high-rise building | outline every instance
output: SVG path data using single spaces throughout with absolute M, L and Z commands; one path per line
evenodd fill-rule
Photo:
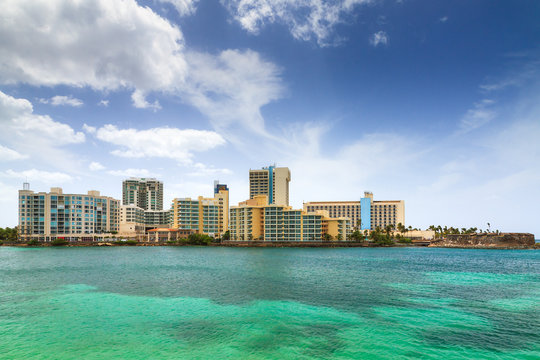
M 350 232 L 350 219 L 345 217 L 331 218 L 326 211 L 321 210 L 313 212 L 309 212 L 293 209 L 289 206 L 273 204 L 268 204 L 268 199 L 266 195 L 257 195 L 252 198 L 230 208 L 230 220 L 229 224 L 230 234 L 230 240 L 237 241 L 248 241 L 252 240 L 267 241 L 323 241 L 328 234 L 332 240 L 346 240 Z
M 135 205 L 145 210 L 163 210 L 163 183 L 154 178 L 136 178 L 132 177 L 123 181 L 122 192 L 122 205 Z
M 249 170 L 250 190 L 249 198 L 252 199 L 258 195 L 267 195 L 270 204 L 274 204 L 288 206 L 289 204 L 289 184 L 291 177 L 290 170 L 286 167 L 280 167 L 271 166 L 260 169 Z
M 216 183 L 214 185 L 214 198 L 205 198 L 200 195 L 197 199 L 187 198 L 177 198 L 173 200 L 172 210 L 173 214 L 172 226 L 176 229 L 187 230 L 211 236 L 219 236 L 228 230 L 229 206 L 229 190 L 227 185 Z
M 405 209 L 403 200 L 373 201 L 373 192 L 365 192 L 364 197 L 357 201 L 333 201 L 311 202 L 304 203 L 304 210 L 310 212 L 320 210 L 324 210 L 328 211 L 330 216 L 337 217 L 348 217 L 352 219 L 352 227 L 363 230 L 373 230 L 378 227 L 382 229 L 389 225 L 395 227 L 400 223 L 405 225 Z
M 59 238 L 71 241 L 90 241 L 102 238 L 106 235 L 118 232 L 119 228 L 119 211 L 120 201 L 109 197 L 101 196 L 99 191 L 90 191 L 86 194 L 63 194 L 61 187 L 51 188 L 50 192 L 40 192 L 36 193 L 30 189 L 26 182 L 23 189 L 19 191 L 19 230 L 20 238 L 24 241 L 35 240 L 48 242 Z

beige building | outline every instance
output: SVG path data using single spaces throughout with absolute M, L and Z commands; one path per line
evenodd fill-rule
M 293 209 L 289 206 L 273 204 L 268 204 L 268 199 L 266 195 L 257 195 L 252 198 L 230 208 L 230 220 L 229 224 L 230 240 L 235 241 L 248 241 L 252 240 L 267 241 L 321 241 L 326 239 L 326 233 L 334 240 L 346 240 L 350 232 L 350 219 L 345 217 L 339 218 L 331 218 L 326 211 L 307 212 L 300 210 Z
M 141 208 L 135 205 L 131 204 L 132 205 L 120 205 L 120 215 L 119 236 L 126 237 L 135 238 L 140 240 L 144 238 L 145 232 L 145 211 Z
M 324 210 L 328 211 L 331 217 L 350 217 L 353 228 L 372 230 L 378 227 L 383 229 L 388 225 L 396 227 L 400 223 L 405 225 L 405 208 L 403 200 L 389 200 L 377 201 L 373 200 L 373 193 L 369 192 L 364 192 L 364 198 L 358 201 L 330 201 L 308 202 L 303 204 L 304 211 L 311 212 L 319 210 Z M 364 208 L 361 207 L 363 202 Z
M 214 198 L 205 198 L 200 195 L 197 199 L 185 198 L 177 198 L 173 200 L 172 209 L 172 225 L 174 229 L 189 230 L 215 237 L 221 236 L 228 229 L 229 223 L 229 191 L 227 185 L 214 183 Z
M 249 171 L 250 189 L 249 197 L 252 199 L 258 195 L 267 195 L 270 204 L 282 205 L 289 206 L 289 184 L 291 177 L 290 170 L 286 167 L 280 167 L 270 166 L 265 168 Z
M 101 196 L 99 191 L 92 190 L 85 194 L 64 194 L 62 188 L 57 187 L 51 188 L 50 192 L 35 192 L 29 189 L 29 184 L 25 182 L 23 190 L 19 190 L 19 232 L 21 240 L 26 241 L 35 240 L 48 242 L 58 239 L 70 241 L 92 241 L 99 240 L 117 233 L 119 229 L 119 211 L 120 201 L 111 197 Z

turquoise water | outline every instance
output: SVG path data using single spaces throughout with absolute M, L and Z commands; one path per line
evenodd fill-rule
M 540 251 L 511 251 L 414 248 L 359 249 L 286 249 L 170 247 L 135 248 L 41 248 L 29 249 L 0 247 L 0 359 L 409 359 L 540 359 Z

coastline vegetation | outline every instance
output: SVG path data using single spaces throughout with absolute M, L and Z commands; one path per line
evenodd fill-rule
M 17 227 L 12 228 L 8 227 L 4 228 L 0 228 L 0 243 L 3 243 L 4 241 L 11 242 L 16 242 L 18 238 L 18 231 Z

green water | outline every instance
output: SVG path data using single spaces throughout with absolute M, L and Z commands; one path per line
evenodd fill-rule
M 28 249 L 0 247 L 0 359 L 409 359 L 540 359 L 540 251 L 513 251 L 410 248 L 364 249 L 255 249 L 179 247 L 129 248 L 72 248 Z

